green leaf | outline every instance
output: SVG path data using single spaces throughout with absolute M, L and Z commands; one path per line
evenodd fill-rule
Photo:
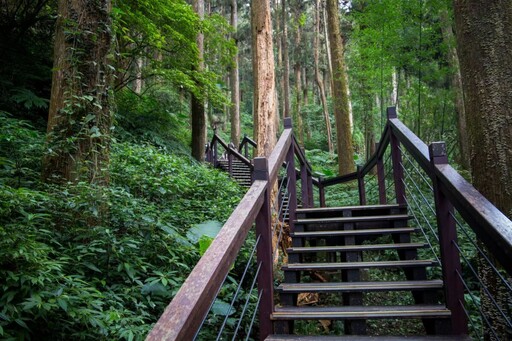
M 67 301 L 61 298 L 57 298 L 57 302 L 60 307 L 61 307 L 66 313 L 68 308 Z
M 199 239 L 203 236 L 207 236 L 211 238 L 215 238 L 222 227 L 222 223 L 216 221 L 210 220 L 212 221 L 207 221 L 203 223 L 195 225 L 187 232 L 187 237 L 190 241 L 194 243 L 198 243 Z

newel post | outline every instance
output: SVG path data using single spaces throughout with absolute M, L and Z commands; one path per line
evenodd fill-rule
M 290 231 L 294 232 L 294 222 L 296 215 L 297 202 L 296 189 L 296 181 L 295 158 L 293 140 L 288 150 L 286 158 L 287 168 L 287 177 L 289 180 L 288 186 L 289 200 L 289 205 L 288 209 L 289 215 L 289 221 Z M 284 129 L 292 129 L 292 119 L 288 117 L 284 119 Z
M 397 138 L 394 134 L 392 130 L 390 130 L 390 136 L 391 154 L 393 170 L 395 192 L 396 194 L 396 200 L 397 204 L 406 204 L 405 196 L 404 173 L 402 166 L 402 159 L 400 147 L 400 144 Z M 387 114 L 388 120 L 397 118 L 396 107 L 388 107 L 387 110 Z
M 323 185 L 323 177 L 320 176 L 319 179 L 319 201 L 320 207 L 326 207 L 325 196 L 325 189 Z
M 213 147 L 213 166 L 216 167 L 217 167 L 218 163 L 218 142 L 216 138 L 214 138 Z
M 445 188 L 435 175 L 435 169 L 436 165 L 448 164 L 448 160 L 446 150 L 446 146 L 444 142 L 433 142 L 429 147 L 430 160 L 434 171 L 434 195 L 440 247 L 443 278 L 445 286 L 445 293 L 447 308 L 451 310 L 451 321 L 453 334 L 463 335 L 468 333 L 466 314 L 463 309 L 464 295 L 464 288 L 462 283 L 458 274 L 462 274 L 459 253 L 455 245 L 457 239 L 456 222 L 454 218 L 454 209 L 452 204 L 444 194 Z
M 263 157 L 256 157 L 254 160 L 254 166 L 253 177 L 254 181 L 262 180 L 267 182 L 267 186 L 265 191 L 263 204 L 255 220 L 256 230 L 256 234 L 260 239 L 257 246 L 257 263 L 262 265 L 258 275 L 258 292 L 262 294 L 259 309 L 260 340 L 265 340 L 265 338 L 273 332 L 271 317 L 274 305 L 273 298 L 273 282 L 272 241 L 270 192 L 272 189 L 269 183 L 269 179 L 268 160 Z
M 379 195 L 379 203 L 383 205 L 387 204 L 386 190 L 385 183 L 385 170 L 384 166 L 383 157 L 381 156 L 377 158 L 377 176 Z M 376 143 L 376 145 L 375 149 L 378 150 L 379 146 L 379 143 Z
M 359 197 L 360 205 L 366 205 L 366 192 L 364 180 L 364 177 L 361 172 L 362 168 L 359 164 L 357 167 L 358 191 L 359 191 Z
M 301 191 L 302 207 L 305 208 L 309 207 L 309 193 L 308 176 L 309 176 L 306 163 L 301 162 L 300 166 L 301 184 Z M 302 147 L 302 151 L 305 156 L 305 151 Z M 293 149 L 293 144 L 292 147 Z

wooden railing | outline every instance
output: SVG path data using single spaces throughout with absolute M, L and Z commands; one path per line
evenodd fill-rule
M 302 198 L 308 205 L 312 205 L 312 183 L 311 168 L 292 133 L 291 118 L 284 121 L 284 130 L 269 158 L 260 157 L 254 158 L 253 184 L 222 228 L 208 249 L 187 278 L 179 291 L 161 316 L 148 336 L 146 340 L 193 340 L 231 267 L 251 229 L 254 224 L 257 240 L 257 263 L 259 268 L 257 281 L 259 296 L 259 336 L 262 341 L 272 332 L 272 322 L 270 318 L 274 308 L 273 295 L 273 276 L 271 218 L 271 192 L 278 180 L 279 172 L 283 164 L 287 165 L 287 176 L 290 180 L 289 187 L 289 209 L 290 221 L 293 221 L 297 204 L 296 194 L 295 157 L 299 161 L 303 176 L 301 178 Z M 230 147 L 214 137 L 211 156 L 215 161 L 215 146 L 217 142 L 229 151 Z
M 376 152 L 363 167 L 358 168 L 357 172 L 328 179 L 321 179 L 316 183 L 320 192 L 320 205 L 325 207 L 325 189 L 330 186 L 357 180 L 358 184 L 360 204 L 366 204 L 364 178 L 376 167 L 378 194 L 378 203 L 387 204 L 384 168 L 384 155 L 389 146 L 395 199 L 398 204 L 408 204 L 406 183 L 402 158 L 402 152 L 407 152 L 430 182 L 427 186 L 433 189 L 435 218 L 437 222 L 438 235 L 447 307 L 452 311 L 452 326 L 455 334 L 467 334 L 469 313 L 465 305 L 465 295 L 472 295 L 466 277 L 469 270 L 463 271 L 461 264 L 461 247 L 458 243 L 458 237 L 461 233 L 462 225 L 467 224 L 476 235 L 477 239 L 486 246 L 488 255 L 481 255 L 486 259 L 496 259 L 498 263 L 489 265 L 501 279 L 502 288 L 512 300 L 512 283 L 500 273 L 500 267 L 505 270 L 509 278 L 512 276 L 512 222 L 480 193 L 453 168 L 449 165 L 444 142 L 435 142 L 428 146 L 422 141 L 398 119 L 395 108 L 391 107 L 387 110 L 388 120 Z M 507 328 L 512 328 L 512 324 L 504 307 L 505 313 L 497 307 L 498 315 L 503 315 Z M 491 317 L 482 316 L 483 323 L 487 323 Z M 463 222 L 458 220 L 455 211 L 459 213 Z M 490 290 L 482 288 L 487 295 Z M 475 279 L 482 284 L 482 278 Z M 478 252 L 482 252 L 475 243 Z M 475 269 L 469 269 L 475 274 Z M 487 329 L 492 328 L 488 324 Z
M 238 150 L 241 152 L 243 152 L 243 155 L 247 158 L 249 158 L 249 147 L 252 147 L 253 152 L 253 156 L 255 156 L 254 154 L 257 147 L 257 145 L 255 141 L 250 138 L 246 135 L 245 134 L 239 145 Z
M 261 341 L 273 331 L 270 317 L 274 309 L 273 294 L 271 211 L 271 192 L 278 181 L 280 169 L 285 165 L 288 184 L 289 211 L 290 227 L 292 231 L 297 205 L 296 181 L 300 178 L 303 207 L 313 207 L 313 184 L 319 188 L 319 199 L 321 206 L 325 206 L 325 189 L 331 186 L 357 180 L 360 204 L 367 203 L 365 181 L 370 174 L 376 178 L 378 193 L 378 203 L 385 204 L 389 201 L 387 194 L 385 169 L 388 164 L 384 156 L 389 155 L 390 180 L 393 184 L 393 193 L 396 203 L 410 206 L 408 180 L 404 173 L 409 171 L 404 166 L 403 157 L 415 162 L 415 169 L 424 173 L 424 180 L 428 181 L 427 188 L 431 188 L 433 197 L 432 211 L 437 222 L 437 239 L 445 288 L 446 305 L 452 312 L 452 326 L 454 334 L 468 334 L 468 320 L 472 321 L 465 297 L 473 294 L 466 280 L 468 270 L 475 272 L 471 265 L 461 265 L 461 257 L 465 259 L 458 241 L 463 225 L 468 226 L 475 234 L 479 242 L 485 245 L 491 258 L 496 259 L 508 276 L 512 276 L 512 222 L 484 197 L 448 164 L 445 143 L 433 143 L 428 146 L 417 137 L 398 119 L 394 108 L 389 108 L 387 124 L 375 153 L 366 164 L 353 173 L 329 179 L 315 179 L 304 152 L 299 146 L 292 132 L 290 119 L 285 120 L 285 129 L 268 159 L 259 157 L 250 162 L 233 147 L 226 144 L 214 136 L 206 158 L 214 163 L 218 160 L 217 149 L 220 144 L 228 153 L 253 166 L 253 184 L 158 321 L 148 336 L 147 340 L 193 340 L 253 225 L 255 229 L 257 240 L 259 334 Z M 500 265 L 492 266 L 504 283 L 505 289 L 512 295 L 512 285 L 501 274 Z M 504 320 L 510 328 L 510 318 L 497 307 Z M 482 320 L 489 321 L 484 315 Z M 463 221 L 458 220 L 458 214 Z M 479 246 L 474 244 L 480 252 Z
M 206 145 L 205 157 L 205 161 L 209 162 L 215 167 L 217 167 L 221 156 L 219 156 L 219 146 L 225 150 L 226 156 L 228 160 L 228 170 L 231 175 L 232 170 L 233 158 L 237 159 L 247 165 L 252 171 L 253 165 L 250 160 L 246 157 L 247 151 L 245 156 L 240 153 L 232 143 L 227 144 L 215 133 L 210 143 Z

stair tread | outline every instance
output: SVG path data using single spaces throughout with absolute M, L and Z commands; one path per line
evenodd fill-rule
M 317 231 L 295 232 L 290 235 L 293 237 L 311 237 L 334 236 L 357 235 L 379 234 L 402 233 L 410 233 L 418 231 L 418 228 L 406 227 L 401 227 L 399 228 L 390 228 L 370 229 L 348 230 Z
M 366 210 L 381 209 L 388 209 L 386 208 L 392 209 L 405 208 L 405 205 L 395 204 L 391 204 L 387 205 L 371 205 L 353 206 L 331 207 L 325 207 L 305 208 L 296 211 L 299 213 L 310 213 L 340 211 Z
M 406 249 L 423 248 L 428 245 L 424 243 L 395 243 L 393 244 L 354 245 L 342 246 L 326 246 L 304 247 L 293 247 L 287 249 L 287 253 L 297 253 L 320 252 L 338 252 L 361 251 L 373 251 L 393 249 Z
M 281 292 L 288 293 L 317 292 L 334 292 L 341 291 L 345 292 L 352 291 L 382 291 L 393 290 L 397 291 L 414 290 L 439 289 L 443 288 L 443 280 L 421 280 L 419 281 L 388 281 L 366 282 L 337 282 L 315 283 L 283 283 L 276 289 Z
M 412 217 L 407 214 L 394 214 L 392 215 L 366 216 L 348 217 L 319 218 L 307 218 L 299 219 L 295 220 L 295 224 L 315 224 L 338 223 L 343 223 L 370 222 L 374 222 L 394 220 L 407 220 Z
M 290 335 L 269 335 L 264 341 L 329 341 L 340 340 L 363 341 L 400 341 L 404 340 L 425 341 L 469 341 L 472 339 L 464 335 L 452 335 L 412 336 L 360 336 L 356 335 L 324 336 Z
M 363 262 L 342 262 L 320 263 L 291 263 L 281 266 L 283 270 L 293 271 L 304 270 L 314 270 L 347 269 L 370 268 L 380 268 L 403 267 L 433 266 L 437 266 L 438 262 L 431 260 L 401 260 L 399 261 L 385 261 Z
M 342 319 L 370 319 L 415 318 L 436 318 L 449 317 L 452 313 L 443 305 L 402 305 L 400 306 L 348 306 L 326 307 L 311 306 L 303 307 L 288 306 L 286 307 L 276 307 L 272 317 L 275 320 L 288 320 L 292 319 L 297 320 L 305 320 L 312 319 L 317 320 Z

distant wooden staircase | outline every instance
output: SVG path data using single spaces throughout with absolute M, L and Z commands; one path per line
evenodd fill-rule
M 298 320 L 344 320 L 344 333 L 350 335 L 363 335 L 367 333 L 367 321 L 378 319 L 413 319 L 421 322 L 425 335 L 451 335 L 450 320 L 450 312 L 443 303 L 443 281 L 439 279 L 428 279 L 426 269 L 439 266 L 436 261 L 429 259 L 419 259 L 418 250 L 424 248 L 425 244 L 411 242 L 411 237 L 417 230 L 406 225 L 409 219 L 406 206 L 401 205 L 364 206 L 329 208 L 314 208 L 298 209 L 296 213 L 297 217 L 292 235 L 293 246 L 287 250 L 289 255 L 288 264 L 283 266 L 284 281 L 277 289 L 281 301 L 272 315 L 275 332 L 279 334 L 289 334 L 294 332 L 294 322 Z M 403 292 L 411 297 L 411 305 L 401 305 L 392 302 L 376 305 L 372 304 L 371 292 Z M 318 304 L 297 307 L 298 295 L 308 293 L 318 294 Z M 392 273 L 401 279 L 392 281 L 377 280 L 373 279 L 387 271 Z M 377 251 L 394 260 L 372 261 Z M 297 338 L 273 335 L 266 340 L 288 340 Z M 327 282 L 312 282 L 312 278 L 327 279 Z M 322 340 L 322 337 L 316 338 L 309 336 L 304 340 Z M 452 337 L 444 339 L 459 340 L 462 338 Z M 327 304 L 328 300 L 338 304 Z

